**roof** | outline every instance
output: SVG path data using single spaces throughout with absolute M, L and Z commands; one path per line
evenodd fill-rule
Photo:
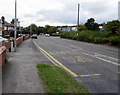
M 15 25 L 9 23 L 6 21 L 5 20 L 3 26 L 7 26 L 11 27 Z

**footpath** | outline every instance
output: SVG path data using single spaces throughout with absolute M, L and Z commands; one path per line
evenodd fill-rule
M 27 40 L 21 43 L 18 47 L 16 52 L 12 52 L 8 53 L 8 63 L 5 64 L 7 65 L 3 68 L 2 73 L 2 92 L 5 93 L 44 93 L 42 82 L 37 73 L 36 63 L 37 64 L 41 63 L 40 62 L 40 59 L 37 57 L 36 56 L 38 53 L 34 51 L 34 48 L 33 50 L 32 45 L 33 45 L 31 39 L 30 39 L 28 40 Z

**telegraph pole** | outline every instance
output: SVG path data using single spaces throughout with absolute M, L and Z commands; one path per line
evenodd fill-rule
M 14 26 L 15 30 L 14 31 L 14 52 L 16 52 L 16 33 L 17 29 L 16 31 L 17 27 L 17 18 L 16 20 L 17 16 L 17 4 L 16 0 L 15 1 L 15 15 Z
M 32 34 L 31 35 L 32 30 L 32 23 L 30 26 L 30 37 Z
M 77 23 L 77 32 L 79 29 L 78 30 L 79 27 L 79 10 L 80 4 L 78 4 L 78 12 Z

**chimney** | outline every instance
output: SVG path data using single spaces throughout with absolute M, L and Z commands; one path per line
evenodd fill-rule
M 1 17 L 2 23 L 3 24 L 4 24 L 5 18 L 4 16 Z
M 14 19 L 12 19 L 11 24 L 14 24 Z

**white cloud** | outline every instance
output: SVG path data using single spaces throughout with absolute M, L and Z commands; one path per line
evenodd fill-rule
M 81 23 L 85 23 L 88 18 L 93 17 L 95 18 L 96 22 L 103 22 L 111 20 L 114 20 L 118 18 L 117 16 L 118 8 L 117 9 L 119 0 L 17 0 L 17 16 L 20 21 L 22 26 L 27 26 L 31 24 L 32 23 L 34 23 L 38 25 L 42 25 L 42 26 L 47 24 L 54 25 L 71 25 L 76 24 L 77 16 L 77 4 L 80 3 L 80 21 Z M 15 3 L 13 2 L 16 0 L 1 0 L 0 12 L 0 16 L 5 16 L 7 21 L 9 21 L 10 22 L 13 17 L 14 19 L 14 7 Z

